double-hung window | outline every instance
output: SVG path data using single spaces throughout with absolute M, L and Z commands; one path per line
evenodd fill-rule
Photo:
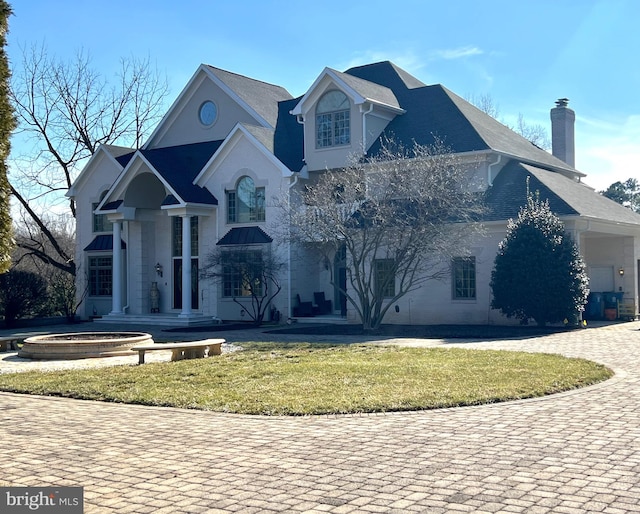
M 89 296 L 112 296 L 112 256 L 92 256 L 88 258 L 89 270 Z
M 386 298 L 390 298 L 395 296 L 395 286 L 394 263 L 394 259 L 375 259 L 373 263 L 374 267 L 374 286 L 377 293 Z
M 453 299 L 466 300 L 476 299 L 476 258 L 472 256 L 470 257 L 457 257 L 452 260 L 452 275 Z

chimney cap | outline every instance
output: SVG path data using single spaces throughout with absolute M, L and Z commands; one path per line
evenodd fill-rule
M 560 98 L 554 103 L 556 103 L 556 107 L 567 107 L 569 100 L 568 98 Z

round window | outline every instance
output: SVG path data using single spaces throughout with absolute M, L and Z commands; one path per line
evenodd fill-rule
M 217 108 L 215 104 L 211 101 L 206 101 L 200 106 L 199 113 L 199 118 L 201 123 L 206 126 L 211 126 L 216 121 L 217 115 Z

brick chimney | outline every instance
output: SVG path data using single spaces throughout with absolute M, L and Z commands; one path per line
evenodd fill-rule
M 552 154 L 571 166 L 575 168 L 575 148 L 574 135 L 575 113 L 573 110 L 567 107 L 569 101 L 566 97 L 556 100 L 556 107 L 551 109 L 550 115 L 551 119 L 552 145 Z

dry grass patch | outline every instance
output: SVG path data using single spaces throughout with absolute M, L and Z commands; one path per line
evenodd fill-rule
M 265 344 L 247 344 L 245 350 L 208 359 L 68 371 L 20 373 L 0 376 L 0 389 L 6 391 L 138 404 L 169 406 L 227 412 L 270 415 L 297 415 L 375 412 L 428 409 L 488 403 L 547 395 L 600 382 L 612 376 L 612 372 L 603 366 L 589 361 L 548 354 L 444 348 L 408 348 L 359 345 Z

